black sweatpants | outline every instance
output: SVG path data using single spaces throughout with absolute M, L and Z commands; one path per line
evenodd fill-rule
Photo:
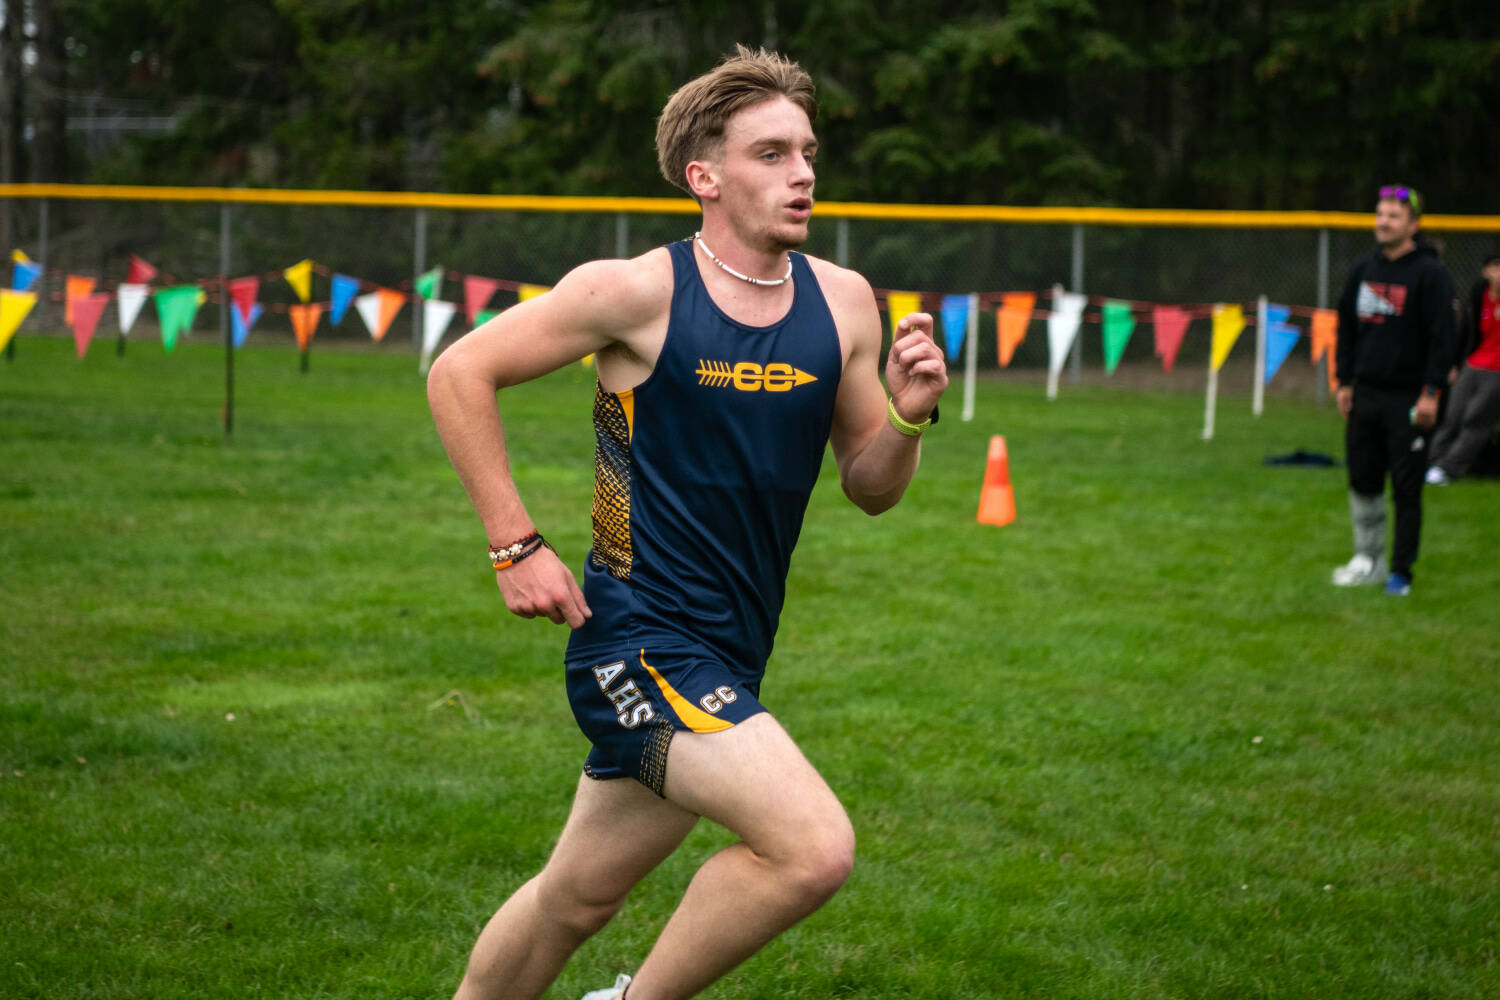
M 1392 571 L 1410 578 L 1418 554 L 1422 517 L 1421 495 L 1427 466 L 1431 431 L 1413 426 L 1410 415 L 1420 390 L 1389 390 L 1361 384 L 1354 389 L 1352 409 L 1346 427 L 1346 452 L 1350 490 L 1373 498 L 1383 495 L 1385 476 L 1389 473 L 1395 509 L 1395 533 L 1390 565 Z

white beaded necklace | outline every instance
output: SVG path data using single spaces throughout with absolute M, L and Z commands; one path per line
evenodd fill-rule
M 793 270 L 791 260 L 789 255 L 786 274 L 778 279 L 761 279 L 746 275 L 730 267 L 715 255 L 707 246 L 701 238 L 701 230 L 694 235 L 695 242 L 715 265 L 734 277 L 751 284 L 766 287 L 774 287 L 782 285 L 791 279 Z

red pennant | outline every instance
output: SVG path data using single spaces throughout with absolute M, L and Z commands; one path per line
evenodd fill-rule
M 295 334 L 300 350 L 306 351 L 314 334 L 324 306 L 320 303 L 295 304 L 288 307 Z
M 464 288 L 466 312 L 471 327 L 477 324 L 477 313 L 484 308 L 499 286 L 499 282 L 488 278 L 473 276 L 466 276 L 464 280 Z
M 259 277 L 252 276 L 233 279 L 228 282 L 228 289 L 230 297 L 239 308 L 242 316 L 248 317 L 258 297 L 258 292 L 260 281 Z
M 103 311 L 112 297 L 107 293 L 95 293 L 75 298 L 71 302 L 73 309 L 73 326 L 76 349 L 79 358 L 84 357 L 98 324 Z
M 1192 316 L 1186 311 L 1175 306 L 1155 305 L 1152 311 L 1152 319 L 1154 327 L 1155 353 L 1162 358 L 1164 372 L 1171 372 Z
M 130 257 L 127 283 L 138 284 L 145 284 L 150 282 L 158 273 L 156 268 L 133 252 Z

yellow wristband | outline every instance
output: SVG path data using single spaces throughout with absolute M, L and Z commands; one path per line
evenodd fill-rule
M 913 437 L 920 436 L 932 423 L 931 417 L 919 423 L 914 424 L 904 419 L 896 410 L 893 399 L 888 399 L 888 414 L 890 422 L 897 431 L 906 436 Z

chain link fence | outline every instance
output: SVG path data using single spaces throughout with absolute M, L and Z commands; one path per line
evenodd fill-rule
M 698 218 L 689 202 L 632 203 L 629 211 L 549 211 L 546 198 L 523 210 L 404 205 L 422 196 L 391 196 L 391 205 L 243 203 L 89 196 L 86 188 L 63 197 L 7 197 L 9 243 L 45 266 L 38 303 L 21 328 L 25 333 L 65 335 L 61 298 L 66 274 L 94 277 L 105 292 L 124 280 L 132 253 L 159 268 L 158 282 L 204 284 L 209 297 L 194 326 L 194 339 L 222 338 L 218 277 L 260 276 L 265 313 L 247 344 L 294 342 L 286 307 L 297 301 L 279 271 L 308 257 L 322 267 L 311 297 L 326 300 L 329 270 L 410 293 L 415 275 L 442 266 L 448 279 L 439 297 L 463 303 L 463 275 L 548 286 L 584 260 L 634 255 L 693 234 Z M 1073 380 L 1104 377 L 1098 299 L 1111 298 L 1135 303 L 1138 326 L 1121 360 L 1122 382 L 1149 372 L 1162 381 L 1148 318 L 1151 304 L 1206 307 L 1217 302 L 1244 304 L 1250 317 L 1258 295 L 1295 308 L 1294 318 L 1305 330 L 1307 309 L 1334 306 L 1348 268 L 1374 246 L 1367 216 L 1342 216 L 1324 225 L 1214 225 L 1212 213 L 1198 213 L 1185 225 L 1163 225 L 1146 211 L 1101 224 L 1079 209 L 1077 221 L 954 221 L 920 218 L 920 207 L 900 206 L 902 218 L 880 218 L 881 206 L 820 206 L 806 251 L 853 267 L 877 289 L 925 293 L 924 305 L 935 313 L 942 293 L 980 293 L 982 305 L 977 346 L 979 370 L 998 370 L 995 305 L 1001 292 L 1037 291 L 1037 317 L 1007 370 L 1020 378 L 1035 377 L 1048 362 L 1044 318 L 1054 285 L 1092 298 L 1070 367 Z M 1483 253 L 1500 240 L 1500 218 L 1435 217 L 1425 235 L 1440 246 L 1460 295 L 1478 276 Z M 1321 394 L 1323 381 L 1312 369 L 1305 336 L 1273 384 L 1277 391 Z M 1210 348 L 1209 323 L 1195 321 L 1178 354 L 1179 379 L 1199 386 Z M 405 309 L 381 349 L 417 350 L 421 309 Z M 359 319 L 346 317 L 338 327 L 318 329 L 318 342 L 369 343 Z M 1231 353 L 1229 368 L 1249 366 L 1254 338 L 1247 333 Z M 131 338 L 151 337 L 155 317 L 146 309 Z M 444 342 L 468 329 L 461 313 Z M 514 302 L 513 292 L 500 291 L 491 308 Z M 111 332 L 112 306 L 100 326 L 102 336 Z

